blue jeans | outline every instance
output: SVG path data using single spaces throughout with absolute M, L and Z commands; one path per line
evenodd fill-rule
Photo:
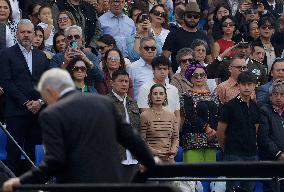
M 230 192 L 234 191 L 232 190 L 234 186 L 238 186 L 248 191 L 249 192 L 253 192 L 255 186 L 255 182 L 236 181 L 227 181 L 226 184 L 226 192 Z M 256 156 L 247 156 L 229 155 L 224 155 L 224 161 L 254 161 L 258 160 L 258 157 Z

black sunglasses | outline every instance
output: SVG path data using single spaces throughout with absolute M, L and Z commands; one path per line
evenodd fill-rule
M 80 39 L 80 35 L 76 34 L 77 35 L 72 36 L 74 35 L 68 35 L 67 38 L 68 40 L 72 40 L 74 37 L 76 40 Z
M 199 19 L 200 18 L 200 14 L 186 13 L 185 12 L 185 17 L 189 19 L 194 18 L 195 19 Z
M 180 60 L 182 64 L 183 62 L 185 65 L 185 63 L 189 64 L 193 62 L 193 59 L 189 58 L 191 59 L 182 59 Z
M 145 51 L 151 51 L 149 50 L 154 51 L 156 50 L 156 47 L 154 46 L 147 46 L 143 47 Z
M 228 22 L 230 23 L 224 23 L 223 22 L 222 27 L 229 27 L 227 26 L 232 27 L 236 25 L 232 22 Z
M 165 13 L 164 12 L 160 12 L 160 11 L 155 10 L 151 13 L 156 16 L 165 17 Z
M 206 73 L 202 72 L 204 73 L 194 73 L 192 74 L 192 78 L 196 79 L 199 78 L 205 78 L 207 76 Z
M 78 72 L 79 70 L 83 72 L 86 72 L 87 68 L 83 66 L 77 67 L 79 66 L 76 66 L 72 68 L 72 71 L 74 71 Z

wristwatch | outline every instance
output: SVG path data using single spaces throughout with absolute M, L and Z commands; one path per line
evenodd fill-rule
M 42 99 L 38 99 L 39 102 L 42 107 L 45 103 Z

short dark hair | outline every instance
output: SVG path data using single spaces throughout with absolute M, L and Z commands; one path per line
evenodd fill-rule
M 164 66 L 168 66 L 169 69 L 171 65 L 169 59 L 166 57 L 162 55 L 160 56 L 158 56 L 153 59 L 151 63 L 153 71 L 156 67 L 157 67 L 161 65 Z
M 274 29 L 276 26 L 276 22 L 273 16 L 267 15 L 263 16 L 259 19 L 258 25 L 259 23 L 259 27 L 260 27 L 266 24 L 267 23 L 271 24 L 273 27 Z
M 113 45 L 115 49 L 117 47 L 116 42 L 116 41 L 113 36 L 112 36 L 108 34 L 105 34 L 101 36 L 96 40 L 103 43 L 107 45 Z
M 129 79 L 129 75 L 126 70 L 122 69 L 117 69 L 119 70 L 114 71 L 112 74 L 111 80 L 114 81 L 119 77 L 117 76 L 123 75 L 124 76 L 128 76 Z
M 259 41 L 255 41 L 251 43 L 251 49 L 252 53 L 255 52 L 255 48 L 256 46 L 259 47 L 263 48 L 264 50 L 264 48 L 263 44 Z
M 249 71 L 243 71 L 245 72 L 241 72 L 237 79 L 237 83 L 239 84 L 252 83 L 256 84 L 256 79 L 254 74 L 253 74 Z

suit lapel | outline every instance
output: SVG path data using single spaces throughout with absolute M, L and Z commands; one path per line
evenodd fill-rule
M 30 75 L 32 76 L 32 75 L 29 69 L 28 65 L 24 56 L 18 44 L 16 44 L 15 47 L 16 56 L 17 54 L 19 58 L 20 57 L 19 61 L 23 61 L 21 63 L 23 64 Z

